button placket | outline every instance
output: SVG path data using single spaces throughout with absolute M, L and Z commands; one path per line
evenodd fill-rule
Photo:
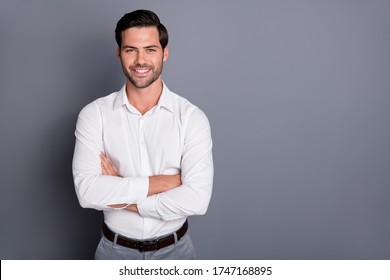
M 144 124 L 145 120 L 142 118 L 140 119 L 139 128 L 139 136 L 140 152 L 141 160 L 142 172 L 145 174 L 147 174 L 148 170 L 147 169 L 147 152 L 145 143 L 144 128 Z

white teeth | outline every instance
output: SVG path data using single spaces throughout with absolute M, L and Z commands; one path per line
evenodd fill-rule
M 150 70 L 144 69 L 136 69 L 135 71 L 139 73 L 145 73 Z

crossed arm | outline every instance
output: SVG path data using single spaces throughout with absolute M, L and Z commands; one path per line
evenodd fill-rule
M 159 193 L 167 191 L 180 186 L 182 184 L 181 179 L 181 173 L 176 175 L 158 175 L 149 177 L 149 187 L 147 197 L 151 196 Z M 100 153 L 101 167 L 103 175 L 121 177 L 114 168 L 112 164 L 109 160 L 104 154 L 105 153 Z M 123 209 L 134 212 L 138 213 L 138 209 L 137 204 L 132 204 L 128 205 L 123 203 L 124 204 L 112 204 L 107 206 L 112 208 Z
M 185 126 L 184 135 L 184 143 L 180 165 L 180 175 L 132 176 L 125 176 L 115 170 L 116 165 L 110 163 L 105 155 L 98 156 L 105 149 L 103 139 L 103 131 L 102 112 L 97 103 L 91 103 L 80 112 L 75 131 L 76 139 L 72 168 L 76 192 L 80 205 L 85 208 L 91 208 L 102 211 L 125 209 L 129 211 L 138 212 L 140 216 L 168 221 L 193 215 L 203 215 L 206 211 L 211 197 L 213 176 L 212 145 L 209 122 L 202 111 L 196 110 L 191 111 Z

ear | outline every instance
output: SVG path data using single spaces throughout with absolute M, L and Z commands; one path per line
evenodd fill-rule
M 166 62 L 168 58 L 169 54 L 169 50 L 168 45 L 164 48 L 163 53 L 163 61 Z

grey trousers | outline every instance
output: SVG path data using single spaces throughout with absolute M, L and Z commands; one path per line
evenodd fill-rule
M 141 252 L 138 250 L 125 247 L 114 243 L 109 240 L 103 236 L 102 237 L 97 247 L 95 255 L 95 260 L 192 260 L 196 259 L 196 255 L 195 250 L 190 237 L 188 231 L 179 241 L 174 244 L 158 250 L 154 251 Z

